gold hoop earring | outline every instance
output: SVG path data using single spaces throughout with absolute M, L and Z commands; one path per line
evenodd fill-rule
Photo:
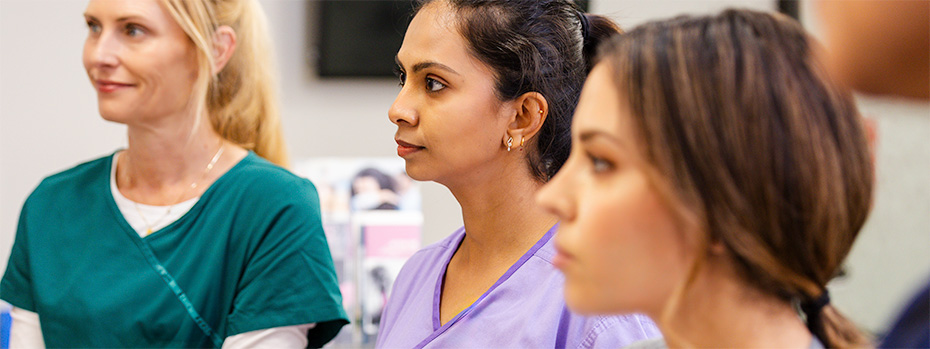
M 510 152 L 511 150 L 512 145 L 513 141 L 513 137 L 509 137 L 508 141 L 507 142 L 507 151 Z

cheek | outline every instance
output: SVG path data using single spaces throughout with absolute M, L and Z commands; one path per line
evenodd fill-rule
M 502 124 L 503 119 L 498 116 L 499 110 L 489 106 L 487 102 L 479 99 L 463 99 L 446 103 L 434 109 L 433 117 L 429 120 L 423 120 L 430 136 L 430 142 L 434 149 L 439 150 L 452 161 L 462 161 L 469 162 L 479 158 L 487 157 L 498 151 L 502 143 L 501 139 L 505 128 Z
M 603 198 L 599 201 L 589 201 L 580 208 L 575 243 L 579 244 L 579 260 L 583 262 L 584 276 L 571 286 L 577 294 L 575 298 L 586 303 L 585 307 L 594 312 L 616 312 L 647 311 L 661 306 L 679 281 L 683 279 L 687 269 L 687 255 L 682 235 L 675 227 L 671 217 L 653 196 L 648 194 L 626 195 L 626 200 L 616 200 L 624 197 L 617 194 L 611 195 L 601 192 L 594 198 Z
M 157 100 L 171 100 L 170 104 L 184 104 L 192 98 L 193 86 L 196 82 L 197 74 L 196 60 L 192 59 L 190 52 L 174 49 L 161 54 L 153 54 L 146 57 L 139 57 L 136 71 L 142 75 L 143 70 L 146 73 L 142 80 L 147 80 L 154 89 L 153 93 L 159 96 Z

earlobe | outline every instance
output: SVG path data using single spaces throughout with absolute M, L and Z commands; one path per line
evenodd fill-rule
M 506 144 L 508 137 L 515 138 L 513 142 L 518 144 L 519 148 L 522 151 L 526 144 L 528 139 L 532 138 L 538 133 L 545 121 L 548 111 L 548 102 L 542 94 L 535 92 L 529 92 L 522 95 L 515 100 L 515 113 L 504 140 Z

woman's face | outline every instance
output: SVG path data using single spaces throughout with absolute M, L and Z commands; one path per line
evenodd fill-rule
M 609 67 L 600 63 L 592 70 L 583 89 L 572 126 L 573 147 L 569 159 L 555 177 L 538 194 L 538 203 L 562 219 L 555 241 L 558 251 L 554 263 L 566 275 L 565 298 L 572 310 L 586 314 L 642 312 L 655 316 L 659 313 L 675 287 L 686 277 L 693 254 L 684 232 L 679 229 L 671 212 L 650 183 L 643 166 L 642 152 L 635 141 L 628 107 L 614 85 Z
M 89 29 L 83 52 L 83 63 L 89 77 L 97 92 L 99 110 L 104 119 L 124 123 L 132 123 L 166 115 L 178 114 L 189 109 L 192 90 L 197 77 L 197 62 L 195 46 L 159 0 L 91 0 L 84 15 Z
M 488 173 L 494 162 L 502 157 L 504 136 L 512 107 L 509 103 L 500 101 L 495 94 L 495 77 L 491 70 L 468 52 L 466 43 L 456 28 L 454 11 L 442 0 L 427 5 L 417 13 L 408 27 L 403 43 L 396 57 L 401 81 L 401 89 L 389 112 L 389 118 L 398 128 L 395 137 L 398 144 L 398 155 L 405 158 L 408 176 L 418 180 L 431 180 L 446 184 L 473 174 Z

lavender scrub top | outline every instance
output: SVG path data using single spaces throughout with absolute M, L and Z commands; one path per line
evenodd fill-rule
M 551 238 L 557 229 L 556 224 L 473 304 L 445 324 L 440 326 L 440 296 L 442 283 L 448 263 L 465 235 L 464 227 L 459 229 L 446 239 L 420 250 L 407 261 L 396 280 L 382 315 L 376 348 L 443 348 L 456 347 L 479 348 L 582 348 L 605 347 L 618 348 L 643 339 L 661 337 L 659 330 L 646 315 L 637 315 L 585 317 L 569 313 L 563 297 L 564 276 L 551 264 L 556 252 Z

